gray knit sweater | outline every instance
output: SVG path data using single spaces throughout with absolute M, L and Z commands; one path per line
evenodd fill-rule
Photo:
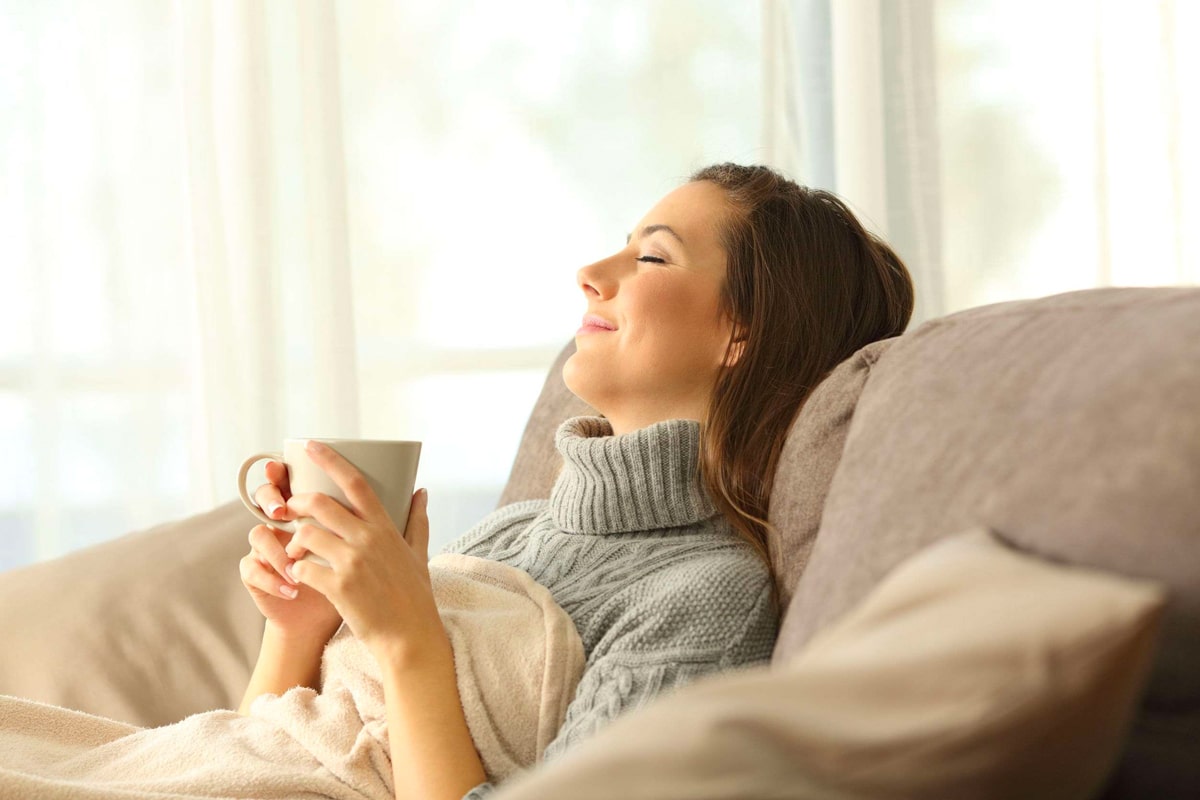
M 770 607 L 770 573 L 753 549 L 736 536 L 730 524 L 717 512 L 698 477 L 699 422 L 681 419 L 662 421 L 616 437 L 607 418 L 581 416 L 564 421 L 556 431 L 556 446 L 565 462 L 548 499 L 514 503 L 495 510 L 443 550 L 496 560 L 523 570 L 546 588 L 574 622 L 583 642 L 587 664 L 560 731 L 544 752 L 544 760 L 554 759 L 624 713 L 707 674 L 769 662 L 780 621 Z M 463 800 L 480 800 L 496 791 L 491 782 L 473 788 Z

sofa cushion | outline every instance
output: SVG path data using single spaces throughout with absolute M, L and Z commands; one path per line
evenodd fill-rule
M 792 797 L 957 800 L 964 798 L 1082 799 L 1093 797 L 1112 768 L 1151 661 L 1165 596 L 1158 584 L 1047 562 L 1009 548 L 985 528 L 974 528 L 929 547 L 900 564 L 856 607 L 786 662 L 701 679 L 615 721 L 589 741 L 500 788 L 495 800 L 537 800 L 563 797 L 686 800 Z
M 0 575 L 0 640 L 10 644 L 0 650 L 0 693 L 28 698 L 146 727 L 171 723 L 197 712 L 219 708 L 238 708 L 262 640 L 263 619 L 241 582 L 238 563 L 249 550 L 248 533 L 258 522 L 237 499 L 207 512 L 172 521 Z
M 522 500 L 548 498 L 562 465 L 562 458 L 555 446 L 554 436 L 559 425 L 568 418 L 584 415 L 595 416 L 600 413 L 568 390 L 562 377 L 562 368 L 567 359 L 575 353 L 576 347 L 573 338 L 564 347 L 551 367 L 526 425 L 508 479 L 497 504 L 497 508 Z
M 787 609 L 797 582 L 805 567 L 816 536 L 827 492 L 839 462 L 850 423 L 862 389 L 869 376 L 871 366 L 898 337 L 893 337 L 865 345 L 830 371 L 805 400 L 792 423 L 779 458 L 768 508 L 768 520 L 776 528 L 768 540 L 768 550 L 783 609 Z
M 889 569 L 935 540 L 974 524 L 987 525 L 1026 549 L 1049 558 L 1163 582 L 1171 594 L 1162 643 L 1112 796 L 1200 796 L 1200 762 L 1193 757 L 1200 731 L 1200 483 L 1200 287 L 1109 287 L 978 307 L 928 322 L 896 340 L 875 363 L 861 395 L 825 503 L 818 536 L 783 623 L 775 654 L 795 651 L 866 596 Z

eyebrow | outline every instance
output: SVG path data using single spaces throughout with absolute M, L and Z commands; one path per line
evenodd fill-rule
M 659 231 L 665 231 L 671 235 L 682 245 L 684 245 L 682 238 L 669 226 L 662 224 L 655 224 L 644 227 L 641 232 L 641 236 L 644 237 Z M 627 234 L 627 245 L 631 240 L 633 234 Z

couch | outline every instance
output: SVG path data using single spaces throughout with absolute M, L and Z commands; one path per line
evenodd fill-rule
M 785 610 L 772 663 L 704 679 L 631 712 L 560 760 L 535 769 L 499 793 L 499 797 L 1029 797 L 1200 798 L 1200 287 L 1103 287 L 981 306 L 925 322 L 904 334 L 865 346 L 826 375 L 797 414 L 780 459 L 770 503 L 771 556 Z M 152 727 L 212 708 L 237 708 L 256 655 L 263 623 L 240 583 L 237 567 L 255 519 L 236 501 L 0 576 L 0 691 Z M 547 495 L 558 468 L 553 431 L 567 416 L 596 413 L 565 389 L 559 369 L 574 347 L 569 342 L 552 368 L 527 424 L 500 504 Z

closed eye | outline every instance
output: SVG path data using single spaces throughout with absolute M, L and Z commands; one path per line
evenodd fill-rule
M 658 257 L 652 256 L 642 256 L 635 259 L 638 261 L 653 263 L 659 263 L 663 264 L 668 263 L 663 259 Z

